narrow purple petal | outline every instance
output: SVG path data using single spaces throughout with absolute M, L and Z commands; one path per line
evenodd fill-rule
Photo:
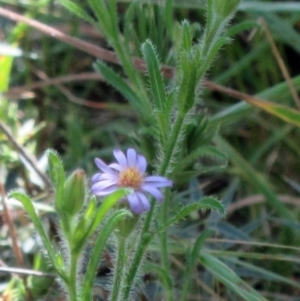
M 172 186 L 173 182 L 164 177 L 160 176 L 149 176 L 144 178 L 144 183 L 146 183 L 150 185 L 152 185 L 156 187 L 165 187 Z
M 140 155 L 138 155 L 137 158 L 137 166 L 136 166 L 142 174 L 144 174 L 146 170 L 147 166 L 147 162 L 144 156 Z
M 159 182 L 153 182 L 147 183 L 149 182 L 145 182 L 143 183 L 148 184 L 154 187 L 159 188 L 169 187 L 172 186 L 172 182 L 170 180 L 169 182 L 171 183 Z
M 143 205 L 140 201 L 136 194 L 134 193 L 135 194 L 131 194 L 127 196 L 129 204 L 131 209 L 134 213 L 139 214 L 143 212 Z
M 140 192 L 136 192 L 136 194 L 140 200 L 143 205 L 145 211 L 149 211 L 150 207 L 151 207 L 150 203 L 148 199 L 144 194 Z
M 108 165 L 108 167 L 116 170 L 120 172 L 121 171 L 125 168 L 119 164 L 115 163 L 112 163 Z
M 135 150 L 133 149 L 128 149 L 127 152 L 127 157 L 128 167 L 135 167 L 137 163 L 137 155 Z
M 98 173 L 93 176 L 92 176 L 91 180 L 92 184 L 93 184 L 100 181 L 107 180 L 115 181 L 116 182 L 118 180 L 117 175 L 114 175 L 106 173 Z
M 156 198 L 157 201 L 161 201 L 163 200 L 163 196 L 161 192 L 156 188 L 153 186 L 149 184 L 150 185 L 144 184 L 142 184 L 141 189 L 141 190 L 145 191 L 149 193 Z
M 112 193 L 118 188 L 117 185 L 113 185 L 115 186 L 112 186 L 108 188 L 99 190 L 91 188 L 92 193 L 98 196 L 103 196 L 108 195 Z
M 92 183 L 96 182 L 100 179 L 101 175 L 104 175 L 101 173 L 96 173 L 96 174 L 92 176 L 91 181 Z
M 99 169 L 103 171 L 104 173 L 113 174 L 114 174 L 114 171 L 109 168 L 101 159 L 97 158 L 95 159 L 95 163 Z
M 116 149 L 116 150 L 113 151 L 115 157 L 118 162 L 121 166 L 125 167 L 129 166 L 127 164 L 127 160 L 125 155 L 124 154 L 121 150 Z
M 108 180 L 102 180 L 104 181 L 100 181 L 93 184 L 91 188 L 94 191 L 100 191 L 102 190 L 110 187 L 117 184 L 116 181 Z
M 91 181 L 93 184 L 99 181 L 107 180 L 111 180 L 112 181 L 117 182 L 118 178 L 117 179 L 117 175 L 114 175 L 106 173 L 98 173 L 94 175 L 91 179 Z
M 154 182 L 167 181 L 165 180 L 169 181 L 164 177 L 160 176 L 148 176 L 144 179 L 147 179 L 148 182 Z

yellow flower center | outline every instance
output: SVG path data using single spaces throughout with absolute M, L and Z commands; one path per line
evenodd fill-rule
M 119 177 L 118 185 L 121 187 L 129 187 L 135 189 L 139 189 L 142 183 L 143 179 L 143 177 L 141 173 L 136 169 L 132 167 L 130 167 L 120 172 Z

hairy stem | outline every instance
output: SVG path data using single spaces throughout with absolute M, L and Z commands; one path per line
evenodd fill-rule
M 138 269 L 141 261 L 146 250 L 149 242 L 149 236 L 148 234 L 154 213 L 155 205 L 152 201 L 152 206 L 145 219 L 142 231 L 140 237 L 137 250 L 134 256 L 131 266 L 127 275 L 124 290 L 123 300 L 125 301 L 129 299 L 131 289 Z M 171 161 L 176 149 L 178 140 L 182 132 L 185 116 L 178 115 L 174 125 L 171 137 L 170 142 L 166 148 L 167 149 L 161 165 L 158 171 L 158 175 L 165 175 L 170 165 Z M 163 250 L 165 259 L 164 268 L 169 267 L 167 251 L 167 245 L 165 245 Z M 166 208 L 162 210 L 165 211 L 163 220 L 161 222 L 165 222 L 168 205 L 166 201 L 163 206 Z M 171 297 L 167 300 L 173 300 L 173 296 L 169 296 Z M 166 269 L 169 270 L 169 268 Z M 168 291 L 171 292 L 171 290 Z
M 67 285 L 68 287 L 69 300 L 72 301 L 77 301 L 77 284 L 78 286 L 77 279 L 77 271 L 78 255 L 73 253 L 73 254 L 71 253 L 70 265 L 69 274 L 69 280 Z
M 122 290 L 124 281 L 124 273 L 127 254 L 126 253 L 126 238 L 120 236 L 120 237 L 117 238 L 117 259 L 115 267 L 114 272 L 113 286 L 111 294 L 110 301 L 123 301 L 123 294 Z
M 167 287 L 166 288 L 166 296 L 168 301 L 174 301 L 172 279 L 171 275 L 168 252 L 168 242 L 167 231 L 163 231 L 160 235 L 161 256 L 162 265 L 165 271 L 168 276 L 168 280 L 166 283 Z M 161 221 L 161 225 L 165 223 L 166 223 L 168 215 L 168 206 L 167 208 L 168 199 L 170 198 L 166 198 L 162 207 Z

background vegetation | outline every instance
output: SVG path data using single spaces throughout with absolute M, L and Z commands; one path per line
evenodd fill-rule
M 180 174 L 175 182 L 174 213 L 183 204 L 198 199 L 204 195 L 212 195 L 221 199 L 228 213 L 224 218 L 209 212 L 195 212 L 169 231 L 171 269 L 175 282 L 189 261 L 192 243 L 203 229 L 213 229 L 215 234 L 206 241 L 205 251 L 196 264 L 187 300 L 264 300 L 254 296 L 247 296 L 245 282 L 268 300 L 300 300 L 299 220 L 300 212 L 300 161 L 299 116 L 300 102 L 298 94 L 300 87 L 300 4 L 296 2 L 262 1 L 243 0 L 239 6 L 228 33 L 233 41 L 222 48 L 207 77 L 197 108 L 200 123 L 206 124 L 206 131 L 200 135 L 204 142 L 209 138 L 224 157 L 218 153 L 213 159 L 205 157 L 196 162 L 199 172 L 185 175 L 186 182 Z M 106 35 L 66 8 L 66 1 L 1 1 L 0 12 L 0 127 L 0 182 L 2 196 L 0 222 L 0 289 L 3 300 L 57 300 L 61 297 L 48 266 L 39 250 L 41 244 L 18 202 L 7 200 L 4 204 L 5 192 L 20 187 L 37 201 L 41 217 L 49 232 L 57 243 L 56 221 L 50 205 L 49 183 L 45 177 L 46 167 L 45 152 L 49 147 L 58 151 L 68 173 L 80 167 L 90 176 L 95 172 L 93 160 L 96 156 L 110 162 L 112 149 L 134 147 L 142 150 L 154 168 L 156 152 L 142 121 L 150 112 L 139 113 L 120 91 L 117 81 L 115 88 L 107 82 L 113 81 L 95 62 L 100 58 L 123 77 L 125 71 L 117 61 Z M 205 24 L 204 1 L 178 0 L 173 3 L 172 17 L 162 14 L 161 1 L 141 1 L 132 12 L 132 31 L 128 32 L 134 50 L 132 56 L 142 58 L 139 45 L 150 37 L 168 76 L 168 66 L 174 67 L 174 49 L 176 45 L 176 27 L 184 18 L 190 21 L 196 43 Z M 149 249 L 149 263 L 145 267 L 145 274 L 138 284 L 138 300 L 163 300 L 163 278 L 155 264 L 159 262 L 159 244 L 154 242 Z M 95 300 L 105 300 L 105 287 L 112 262 L 112 250 L 108 247 L 100 265 L 95 286 Z M 121 31 L 126 21 L 129 0 L 121 0 L 118 5 Z M 94 11 L 77 0 L 87 15 L 93 17 Z M 262 104 L 260 98 L 269 102 Z

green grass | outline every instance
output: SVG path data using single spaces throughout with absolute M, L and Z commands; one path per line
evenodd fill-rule
M 214 156 L 196 160 L 195 174 L 187 169 L 177 173 L 170 214 L 176 214 L 182 207 L 200 199 L 204 195 L 213 195 L 222 201 L 229 214 L 223 218 L 215 213 L 199 211 L 190 212 L 168 231 L 168 245 L 175 295 L 181 298 L 181 277 L 186 266 L 193 274 L 186 300 L 299 300 L 299 266 L 300 168 L 299 110 L 258 20 L 265 19 L 291 77 L 296 90 L 300 91 L 300 32 L 300 6 L 297 2 L 243 1 L 231 23 L 232 27 L 236 26 L 229 44 L 223 46 L 206 79 L 215 83 L 270 102 L 268 109 L 258 107 L 223 92 L 205 88 L 199 97 L 195 115 L 205 113 L 207 117 L 207 134 L 215 148 L 226 156 L 228 162 L 216 151 Z M 112 149 L 133 146 L 143 151 L 150 163 L 150 170 L 155 169 L 157 154 L 148 125 L 153 121 L 151 109 L 145 110 L 149 91 L 142 88 L 148 85 L 147 78 L 140 76 L 140 71 L 130 69 L 130 57 L 122 48 L 132 47 L 131 55 L 142 57 L 141 43 L 148 37 L 157 45 L 156 51 L 163 64 L 175 67 L 176 31 L 183 18 L 189 19 L 195 35 L 195 43 L 205 23 L 204 1 L 174 1 L 173 16 L 164 16 L 158 7 L 139 7 L 136 15 L 123 17 L 130 1 L 119 1 L 118 10 L 124 40 L 112 47 L 107 34 L 97 30 L 106 26 L 110 34 L 114 36 L 116 28 L 109 28 L 109 18 L 103 17 L 103 26 L 93 27 L 55 1 L 0 1 L 1 7 L 31 18 L 79 39 L 118 53 L 122 63 L 115 64 L 104 55 L 101 65 L 89 47 L 71 46 L 65 38 L 59 39 L 29 25 L 14 22 L 4 15 L 0 15 L 3 44 L 16 47 L 22 52 L 18 57 L 1 54 L 5 46 L 0 46 L 0 121 L 8 127 L 19 146 L 15 146 L 5 132 L 0 129 L 0 163 L 2 176 L 0 184 L 7 191 L 20 188 L 35 198 L 38 211 L 53 240 L 58 245 L 54 214 L 49 206 L 51 193 L 21 151 L 25 150 L 42 172 L 46 173 L 44 155 L 48 148 L 57 149 L 69 174 L 80 166 L 90 177 L 95 171 L 93 157 L 100 157 L 110 162 Z M 15 238 L 19 246 L 11 247 L 12 232 L 8 231 L 12 226 L 6 218 L 0 238 L 2 266 L 52 272 L 39 253 L 39 243 L 31 224 L 20 209 L 6 200 L 16 231 Z M 0 294 L 5 292 L 8 300 L 57 300 L 59 290 L 51 277 L 27 275 L 24 283 L 14 274 L 0 270 Z M 160 243 L 155 238 L 149 246 L 149 262 L 144 266 L 145 276 L 139 279 L 136 300 L 161 300 L 168 283 L 168 277 L 160 265 Z M 97 71 L 104 76 L 45 85 L 41 88 L 32 89 L 31 85 L 41 81 Z M 95 281 L 104 297 L 112 251 L 109 246 Z M 203 229 L 214 230 L 198 254 L 194 244 Z M 202 139 L 204 144 L 206 136 L 197 128 L 199 132 L 191 130 L 189 143 Z M 86 3 L 78 13 L 87 20 L 94 15 Z M 172 80 L 163 78 L 157 89 L 157 98 L 163 97 L 163 82 L 171 85 Z M 124 22 L 132 23 L 132 31 L 124 32 Z M 20 267 L 17 253 L 19 248 L 24 258 Z M 0 202 L 1 216 L 8 214 Z M 212 165 L 214 169 L 200 170 Z M 279 112 L 277 105 L 284 106 Z M 153 27 L 154 17 L 157 27 Z

